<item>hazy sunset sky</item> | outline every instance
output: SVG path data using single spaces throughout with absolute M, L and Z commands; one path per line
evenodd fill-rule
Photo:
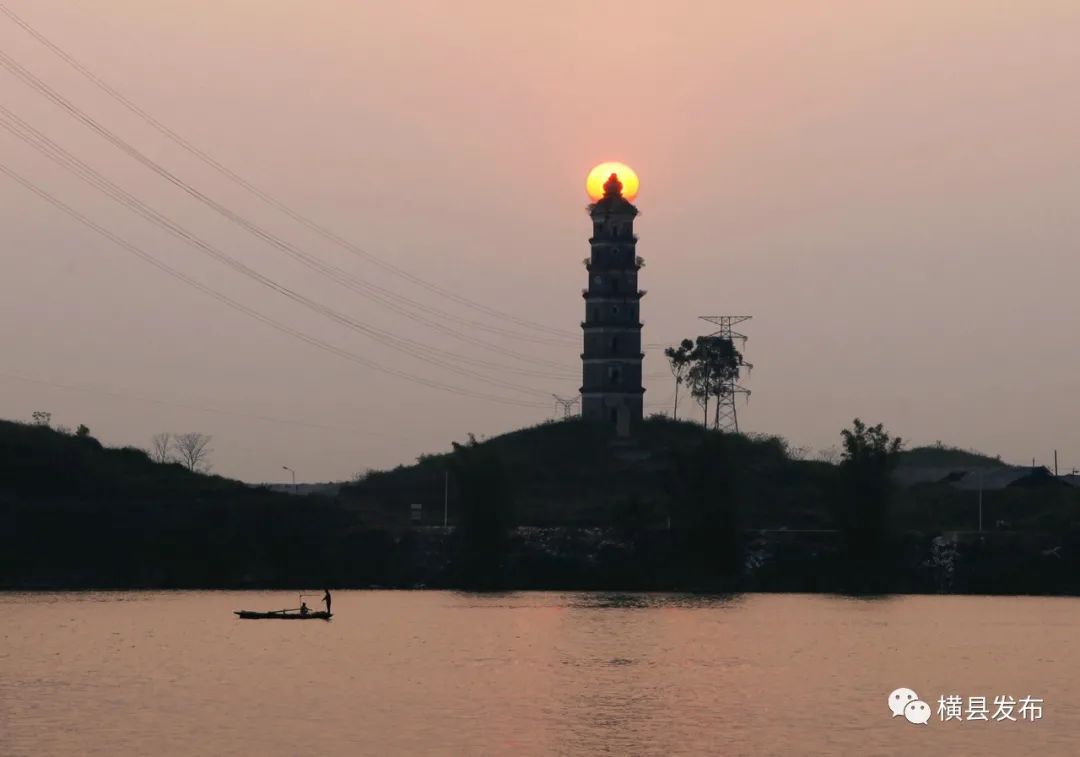
M 639 173 L 644 343 L 663 344 L 708 331 L 699 314 L 748 314 L 751 402 L 739 405 L 744 430 L 779 434 L 816 449 L 838 443 L 840 430 L 858 415 L 919 444 L 940 440 L 1025 462 L 1051 463 L 1055 447 L 1065 468 L 1080 467 L 1080 212 L 1080 2 L 1011 2 L 355 2 L 348 0 L 2 0 L 3 4 L 156 118 L 260 188 L 396 267 L 492 309 L 570 333 L 565 339 L 445 299 L 323 239 L 219 175 L 114 101 L 1 14 L 0 49 L 103 125 L 210 197 L 316 258 L 405 298 L 403 309 L 438 308 L 467 321 L 540 339 L 528 342 L 459 322 L 446 322 L 473 342 L 429 327 L 318 274 L 217 215 L 102 139 L 0 67 L 1 104 L 174 222 L 276 281 L 366 325 L 472 361 L 464 375 L 387 347 L 254 283 L 154 227 L 0 129 L 0 162 L 169 266 L 290 327 L 404 374 L 538 406 L 534 408 L 455 394 L 371 369 L 281 333 L 146 264 L 0 175 L 0 417 L 27 421 L 34 410 L 52 411 L 54 424 L 86 424 L 105 444 L 146 446 L 156 431 L 212 433 L 214 471 L 252 481 L 285 480 L 287 464 L 305 481 L 345 479 L 367 468 L 397 465 L 473 434 L 491 435 L 553 417 L 551 393 L 576 394 L 589 233 L 584 177 L 598 161 L 623 160 Z M 673 385 L 659 349 L 646 360 L 647 412 L 669 411 Z M 479 347 L 474 340 L 494 343 L 517 355 Z M 701 415 L 689 400 L 680 413 Z

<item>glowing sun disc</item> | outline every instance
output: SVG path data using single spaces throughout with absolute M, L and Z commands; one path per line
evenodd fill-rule
M 605 162 L 596 166 L 589 172 L 586 182 L 586 190 L 589 197 L 595 202 L 605 196 L 603 187 L 612 173 L 616 174 L 623 186 L 622 195 L 628 200 L 633 200 L 639 192 L 639 180 L 637 175 L 629 166 L 620 162 Z

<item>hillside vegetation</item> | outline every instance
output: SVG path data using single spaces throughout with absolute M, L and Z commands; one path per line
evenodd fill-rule
M 903 466 L 934 468 L 949 468 L 964 469 L 1005 467 L 1006 463 L 1002 461 L 1000 457 L 992 457 L 976 451 L 965 450 L 939 443 L 932 445 L 922 446 L 903 451 L 900 456 L 899 464 Z
M 189 471 L 180 464 L 155 464 L 141 449 L 108 449 L 91 437 L 65 434 L 45 426 L 0 421 L 0 566 L 0 586 L 67 586 L 71 587 L 283 585 L 308 579 L 313 586 L 327 573 L 327 565 L 340 557 L 356 517 L 347 515 L 329 499 L 278 494 L 226 478 Z
M 615 439 L 606 424 L 594 424 L 578 419 L 545 423 L 472 443 L 497 458 L 506 471 L 518 525 L 612 525 L 632 516 L 649 525 L 665 525 L 678 464 L 707 440 L 716 440 L 717 450 L 734 472 L 735 497 L 752 503 L 753 521 L 760 526 L 819 527 L 826 516 L 828 493 L 836 478 L 836 466 L 814 461 L 794 461 L 788 457 L 785 443 L 777 438 L 752 438 L 709 431 L 693 423 L 654 417 L 639 423 L 631 440 Z M 441 525 L 448 471 L 452 471 L 452 452 L 422 456 L 416 464 L 370 473 L 340 490 L 339 499 L 360 511 L 369 522 L 389 525 L 406 523 L 411 503 L 423 504 L 426 522 Z M 452 472 L 449 477 L 448 520 L 453 523 L 460 508 L 459 495 Z
M 868 455 L 862 467 L 796 459 L 783 439 L 706 432 L 698 424 L 653 418 L 638 424 L 631 439 L 616 439 L 609 428 L 578 419 L 548 423 L 483 440 L 467 439 L 444 454 L 423 456 L 414 464 L 371 473 L 341 488 L 337 497 L 297 497 L 151 460 L 142 450 L 105 448 L 88 434 L 70 435 L 39 425 L 0 423 L 0 587 L 229 587 L 408 586 L 715 589 L 755 586 L 787 591 L 850 587 L 851 576 L 881 574 L 883 582 L 859 589 L 927 587 L 924 567 L 938 534 L 977 529 L 976 495 L 937 483 L 898 489 L 890 485 L 877 447 L 858 447 Z M 997 535 L 964 586 L 986 591 L 992 574 L 998 590 L 1074 592 L 1072 562 L 1080 563 L 1080 490 L 1062 483 L 1048 488 L 987 491 L 982 498 L 985 528 Z M 890 464 L 930 459 L 933 466 L 997 461 L 972 453 L 934 447 L 888 456 Z M 990 570 L 1000 562 L 1024 558 L 1031 571 L 1008 583 Z M 452 531 L 411 527 L 411 504 L 423 504 L 423 526 L 442 526 L 444 502 Z M 885 574 L 892 564 L 906 564 L 907 577 L 899 584 Z M 1036 586 L 1031 576 L 1052 575 L 1054 583 Z M 752 584 L 744 570 L 760 563 Z M 873 443 L 875 427 L 858 438 Z
M 115 449 L 105 447 L 90 435 L 78 436 L 61 432 L 44 425 L 0 421 L 0 491 L 11 496 L 48 499 L 59 497 L 93 498 L 101 496 L 117 499 L 148 497 L 184 497 L 228 494 L 241 497 L 256 493 L 243 483 L 222 477 L 193 472 L 178 463 L 160 464 L 152 461 L 144 450 L 130 447 Z

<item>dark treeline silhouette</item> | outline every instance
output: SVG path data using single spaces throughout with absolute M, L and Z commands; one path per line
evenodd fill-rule
M 88 433 L 65 433 L 40 425 L 0 422 L 0 586 L 5 587 L 401 587 L 821 591 L 937 591 L 1080 594 L 1079 490 L 1066 485 L 986 491 L 983 496 L 987 533 L 977 534 L 976 494 L 939 484 L 897 488 L 892 469 L 910 457 L 923 465 L 1001 462 L 939 446 L 904 452 L 883 427 L 854 422 L 844 435 L 840 464 L 807 459 L 782 439 L 718 433 L 692 423 L 653 418 L 639 424 L 630 440 L 615 439 L 607 427 L 574 420 L 551 423 L 481 441 L 471 439 L 447 454 L 424 456 L 416 464 L 367 474 L 331 497 L 296 497 L 189 470 L 179 463 L 156 463 L 142 450 L 105 448 Z M 424 505 L 420 524 L 411 523 L 414 502 Z M 451 529 L 441 529 L 445 504 Z
M 505 586 L 510 531 L 513 525 L 512 494 L 506 472 L 499 457 L 489 449 L 476 443 L 474 438 L 465 444 L 454 443 L 450 466 L 456 485 L 460 506 L 455 532 L 455 556 L 458 569 L 458 580 L 462 586 L 474 589 L 498 589 Z
M 665 486 L 669 500 L 674 553 L 679 558 L 672 567 L 679 582 L 692 588 L 714 590 L 736 587 L 742 565 L 742 525 L 739 515 L 739 495 L 735 479 L 741 469 L 736 465 L 729 441 L 735 437 L 705 435 L 699 443 L 673 458 L 670 469 L 665 472 Z
M 899 557 L 896 551 L 896 530 L 892 521 L 890 507 L 895 489 L 892 472 L 898 461 L 902 446 L 900 438 L 891 438 L 880 423 L 870 428 L 859 419 L 855 419 L 851 428 L 842 430 L 843 452 L 840 468 L 842 487 L 836 499 L 838 508 L 837 525 L 842 533 L 851 592 L 886 591 L 892 583 L 893 567 L 898 564 Z

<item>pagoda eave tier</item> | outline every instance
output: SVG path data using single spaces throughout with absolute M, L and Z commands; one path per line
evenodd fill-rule
M 601 215 L 618 215 L 637 216 L 640 212 L 633 204 L 620 195 L 608 195 L 589 205 L 587 209 L 590 215 L 594 217 Z
M 583 387 L 579 388 L 579 393 L 583 395 L 600 394 L 610 396 L 617 396 L 638 397 L 645 393 L 645 388 L 633 389 L 629 390 L 613 391 L 609 387 L 601 386 L 602 387 L 591 388 Z
M 592 292 L 591 290 L 582 288 L 582 297 L 586 299 L 601 300 L 610 300 L 619 302 L 639 300 L 647 294 L 647 290 L 638 290 L 634 293 L 616 294 L 597 292 Z
M 583 329 L 587 331 L 589 330 L 621 332 L 636 331 L 640 331 L 643 327 L 643 323 L 618 324 L 614 323 L 592 323 L 584 321 L 579 323 Z

